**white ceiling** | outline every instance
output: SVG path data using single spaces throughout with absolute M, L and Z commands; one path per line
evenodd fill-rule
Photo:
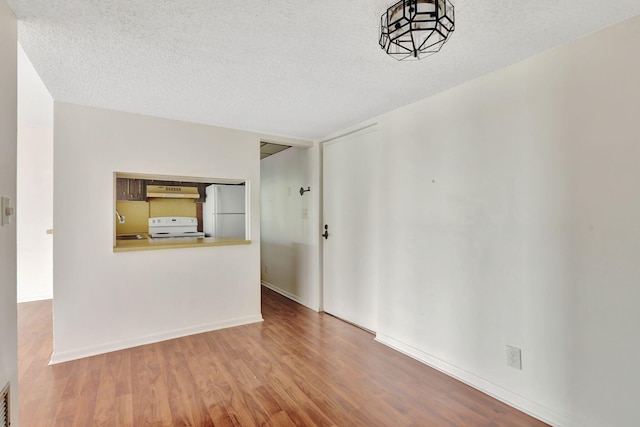
M 197 0 L 7 0 L 19 19 L 19 40 L 55 100 L 60 101 L 306 139 L 318 139 L 378 115 L 429 96 L 597 30 L 640 14 L 640 0 L 454 0 L 457 28 L 440 53 L 418 62 L 399 62 L 385 55 L 377 43 L 380 16 L 393 0 L 247 0 L 243 1 Z

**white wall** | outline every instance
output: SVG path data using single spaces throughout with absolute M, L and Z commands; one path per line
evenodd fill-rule
M 17 215 L 17 252 L 18 302 L 32 301 L 52 298 L 53 290 L 53 238 L 45 232 L 53 227 L 53 100 L 22 48 L 18 46 L 18 116 Z
M 16 19 L 4 0 L 0 2 L 0 71 L 0 196 L 10 197 L 15 208 L 16 190 L 16 152 L 17 130 L 17 38 Z M 0 390 L 10 381 L 11 385 L 11 410 L 12 425 L 18 425 L 17 333 L 16 288 L 16 228 L 14 216 L 10 225 L 0 226 Z
M 261 265 L 262 279 L 265 285 L 314 310 L 320 310 L 319 273 L 319 197 L 320 193 L 318 168 L 319 160 L 319 147 L 309 148 L 293 147 L 261 160 Z M 300 196 L 299 191 L 301 187 L 312 189 Z
M 640 58 L 633 53 L 640 44 L 639 17 L 376 119 L 382 142 L 377 164 L 379 188 L 369 187 L 370 192 L 380 191 L 378 339 L 557 425 L 612 426 L 637 425 L 637 387 L 640 383 L 638 326 L 640 322 L 640 168 L 640 76 Z M 506 367 L 505 344 L 522 348 L 523 371 Z
M 54 144 L 54 351 L 52 361 L 56 362 L 198 332 L 261 320 L 260 303 L 260 194 L 259 135 L 245 132 L 61 103 L 56 103 L 54 110 L 55 137 Z M 117 253 L 111 252 L 114 221 L 113 171 L 166 175 L 246 179 L 250 189 L 251 245 L 212 247 Z

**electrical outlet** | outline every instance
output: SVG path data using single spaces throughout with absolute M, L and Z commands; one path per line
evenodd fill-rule
M 507 365 L 516 369 L 522 370 L 522 366 L 521 349 L 507 345 L 506 348 L 507 361 Z

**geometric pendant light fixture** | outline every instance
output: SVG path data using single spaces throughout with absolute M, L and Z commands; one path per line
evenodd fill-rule
M 410 59 L 417 60 L 438 52 L 449 38 L 454 29 L 454 8 L 449 0 L 401 0 L 391 6 L 381 17 L 380 37 L 379 42 L 382 49 L 396 59 L 401 60 Z

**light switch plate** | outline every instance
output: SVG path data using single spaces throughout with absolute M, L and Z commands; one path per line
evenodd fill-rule
M 1 219 L 1 224 L 2 226 L 10 224 L 10 219 L 13 214 L 13 209 L 10 205 L 11 199 L 6 197 L 1 197 L 0 209 Z

